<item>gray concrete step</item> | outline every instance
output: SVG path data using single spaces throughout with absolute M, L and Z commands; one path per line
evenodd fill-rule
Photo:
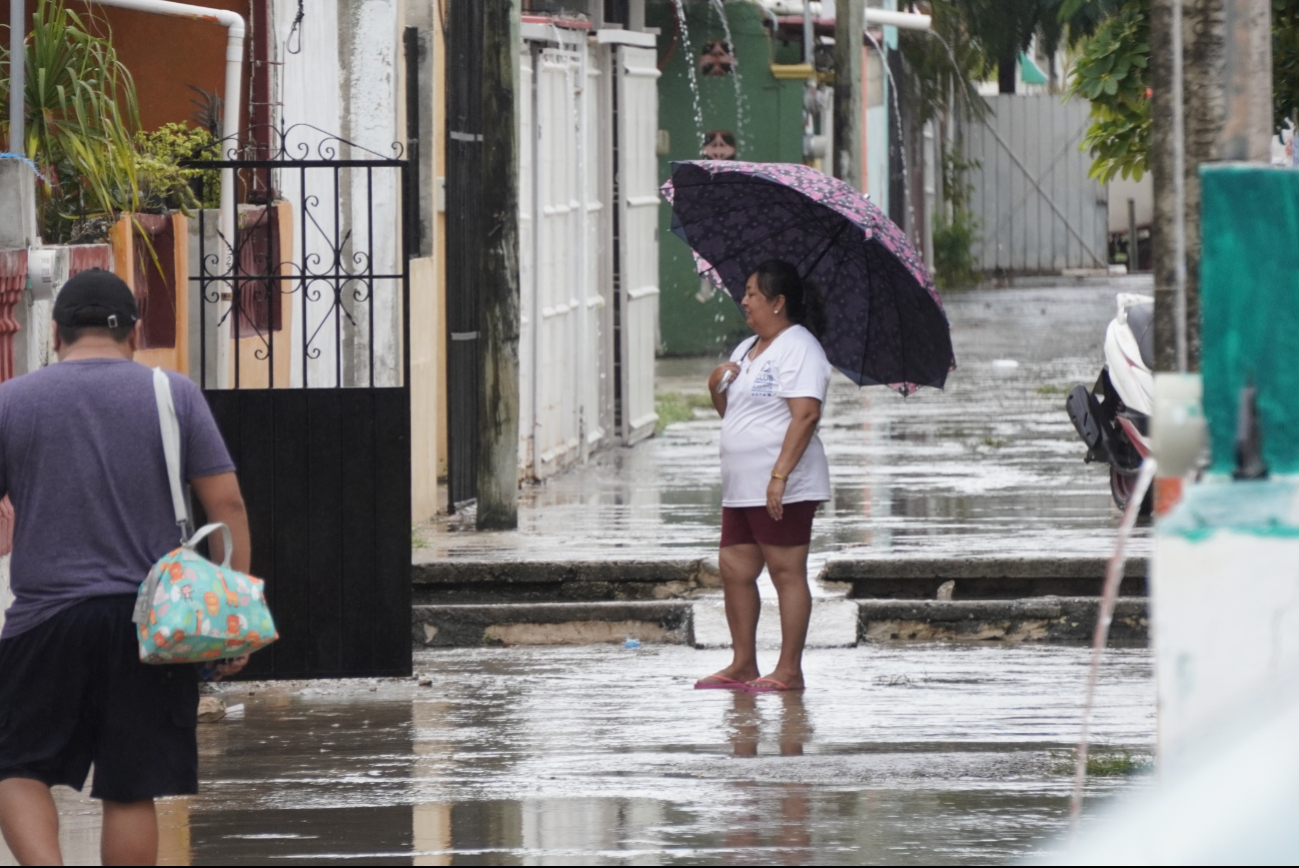
M 412 607 L 412 638 L 418 647 L 473 647 L 485 645 L 568 645 L 621 643 L 630 638 L 645 644 L 725 645 L 727 639 L 718 596 L 695 600 L 587 602 L 546 602 L 491 604 L 425 604 Z M 1091 640 L 1100 605 L 1096 597 L 1044 597 L 1024 600 L 846 600 L 842 598 L 817 598 L 814 603 L 809 645 L 838 646 L 861 643 L 942 642 L 1085 644 Z M 1144 645 L 1148 635 L 1148 601 L 1140 596 L 1118 600 L 1110 635 L 1113 644 Z M 769 629 L 775 625 L 773 601 L 764 601 L 765 621 Z M 769 631 L 758 638 L 768 643 L 779 634 Z
M 889 554 L 877 556 L 834 557 L 828 560 L 819 577 L 821 581 L 851 584 L 850 597 L 863 599 L 934 600 L 942 584 L 953 581 L 950 598 L 954 600 L 1015 600 L 1046 596 L 1077 597 L 1100 596 L 1107 568 L 1107 558 L 1082 556 L 1007 556 L 931 557 Z M 1121 596 L 1146 596 L 1146 558 L 1132 558 L 1127 561 L 1120 591 Z

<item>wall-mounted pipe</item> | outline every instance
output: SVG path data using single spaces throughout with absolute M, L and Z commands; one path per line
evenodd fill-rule
M 227 28 L 227 39 L 222 138 L 223 149 L 237 147 L 240 124 L 244 42 L 246 27 L 243 17 L 231 11 L 162 0 L 92 0 L 98 5 L 116 7 L 155 14 L 210 22 Z M 233 274 L 233 248 L 235 241 L 236 213 L 236 182 L 234 170 L 228 168 L 221 171 L 221 188 L 219 230 L 228 247 L 226 253 L 226 274 Z M 217 352 L 218 388 L 228 388 L 230 376 L 230 309 L 233 304 L 233 283 L 221 293 L 217 309 Z M 229 153 L 221 153 L 220 159 L 229 159 Z
M 865 21 L 867 25 L 890 26 L 908 30 L 930 30 L 932 21 L 930 15 L 915 13 L 899 12 L 868 7 L 865 11 Z
M 24 155 L 25 119 L 25 51 L 26 17 L 24 7 L 24 0 L 11 0 L 10 19 L 10 58 L 10 115 L 9 152 L 13 154 Z M 16 99 L 12 98 L 13 93 L 20 96 Z

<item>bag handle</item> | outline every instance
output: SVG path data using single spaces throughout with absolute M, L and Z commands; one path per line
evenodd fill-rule
M 225 523 L 211 523 L 199 529 L 193 536 L 182 542 L 183 547 L 192 550 L 204 539 L 212 533 L 219 529 L 222 533 L 224 544 L 224 558 L 219 566 L 224 569 L 229 569 L 233 550 L 232 533 Z M 141 591 L 138 595 L 131 622 L 137 624 L 146 624 L 158 584 L 161 577 L 152 569 L 144 582 Z
M 161 368 L 155 366 L 153 376 L 154 390 L 158 413 L 175 520 L 180 530 L 181 541 L 184 545 L 191 526 L 187 503 L 181 478 L 180 455 L 180 431 L 169 380 Z
M 193 549 L 204 539 L 212 533 L 219 529 L 221 531 L 224 544 L 224 555 L 220 567 L 229 569 L 233 550 L 232 533 L 225 523 L 210 523 L 201 528 L 187 541 L 183 544 L 185 548 Z

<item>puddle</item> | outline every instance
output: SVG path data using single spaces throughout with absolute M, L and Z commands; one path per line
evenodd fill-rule
M 434 682 L 424 689 L 409 679 L 230 686 L 224 698 L 246 704 L 245 717 L 200 728 L 202 794 L 160 802 L 164 864 L 898 864 L 973 864 L 1010 860 L 1044 847 L 1064 828 L 1071 780 L 1066 754 L 1076 739 L 1087 649 L 929 646 L 812 650 L 807 657 L 807 693 L 757 696 L 690 689 L 694 679 L 725 664 L 727 652 L 662 646 L 650 648 L 470 649 L 417 653 L 416 668 Z M 1106 656 L 1095 722 L 1098 744 L 1146 755 L 1153 749 L 1154 703 L 1149 654 L 1143 649 L 1118 649 Z M 97 858 L 98 813 L 90 801 L 60 790 L 68 862 L 88 864 Z M 1088 811 L 1133 781 L 1105 778 L 1090 785 Z
M 818 513 L 812 545 L 813 571 L 831 555 L 855 548 L 945 556 L 1043 554 L 1108 556 L 1120 516 L 1110 503 L 1108 475 L 1096 465 L 1083 464 L 1083 448 L 1063 409 L 1065 385 L 1094 382 L 1102 361 L 1101 342 L 1118 290 L 1134 291 L 1147 285 L 1137 279 L 1064 288 L 999 289 L 954 293 L 945 299 L 960 367 L 950 375 L 946 391 L 923 390 L 907 399 L 881 388 L 860 389 L 836 374 L 824 409 L 821 434 L 831 465 L 832 499 Z M 717 446 L 721 422 L 705 416 L 673 425 L 632 449 L 610 448 L 596 454 L 588 466 L 573 469 L 521 491 L 518 532 L 449 532 L 452 521 L 422 527 L 425 544 L 415 557 L 486 560 L 675 558 L 714 555 L 719 531 L 721 498 Z M 663 392 L 700 392 L 717 359 L 660 359 L 657 386 Z M 1149 545 L 1141 530 L 1132 554 L 1142 556 Z M 993 366 L 997 359 L 1015 359 L 1015 368 Z

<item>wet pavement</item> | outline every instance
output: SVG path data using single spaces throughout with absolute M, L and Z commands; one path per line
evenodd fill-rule
M 392 680 L 233 685 L 222 688 L 226 703 L 244 705 L 239 716 L 200 728 L 202 794 L 160 802 L 163 861 L 168 864 L 973 864 L 1005 861 L 1046 848 L 1063 829 L 1087 654 L 1081 647 L 909 646 L 811 650 L 806 694 L 760 695 L 691 690 L 692 680 L 723 665 L 727 653 L 674 646 L 474 649 L 418 652 L 415 663 L 431 684 Z M 1105 750 L 1150 754 L 1155 710 L 1149 655 L 1142 649 L 1112 651 L 1104 667 L 1094 732 Z M 65 849 L 71 863 L 90 864 L 97 854 L 97 810 L 89 801 L 62 791 Z M 1100 778 L 1091 782 L 1092 808 L 1138 778 Z
M 1120 514 L 1111 505 L 1106 471 L 1082 462 L 1083 449 L 1062 407 L 1068 387 L 1094 382 L 1101 366 L 1104 328 L 1114 314 L 1116 292 L 1151 292 L 1148 277 L 1080 281 L 1078 285 L 986 289 L 946 296 L 958 366 L 944 391 L 925 389 L 907 399 L 879 387 L 860 389 L 836 373 L 824 411 L 821 433 L 831 465 L 833 499 L 818 515 L 812 549 L 813 570 L 830 555 L 891 552 L 940 556 L 987 555 L 1109 555 Z M 422 526 L 417 537 L 416 559 L 526 560 L 702 557 L 714 552 L 720 524 L 719 422 L 711 410 L 697 410 L 695 420 L 674 424 L 661 434 L 630 449 L 614 447 L 594 456 L 591 462 L 521 491 L 519 531 L 480 534 L 455 517 Z M 658 392 L 701 394 L 716 359 L 664 359 L 658 365 Z M 1144 555 L 1148 544 L 1140 530 L 1130 552 Z

